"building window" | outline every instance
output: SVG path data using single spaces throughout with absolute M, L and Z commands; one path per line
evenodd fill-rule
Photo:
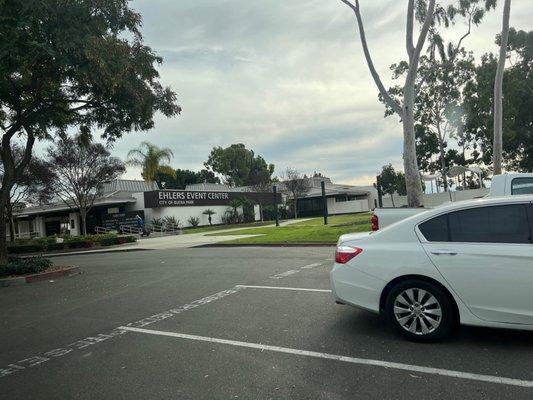
M 335 197 L 335 201 L 336 203 L 340 202 L 344 202 L 348 201 L 348 197 L 345 195 L 338 195 L 336 196 Z

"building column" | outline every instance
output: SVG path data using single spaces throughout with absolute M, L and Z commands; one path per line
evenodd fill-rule
M 44 217 L 40 216 L 39 216 L 34 219 L 34 231 L 38 233 L 38 237 L 42 237 L 46 236 L 45 221 Z
M 81 235 L 80 217 L 79 217 L 78 213 L 69 213 L 69 232 L 71 236 L 76 236 Z

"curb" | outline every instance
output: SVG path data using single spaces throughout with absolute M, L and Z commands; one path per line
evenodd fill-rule
M 3 279 L 0 280 L 0 287 L 14 286 L 19 285 L 40 281 L 44 281 L 53 278 L 57 278 L 65 276 L 70 276 L 74 275 L 81 274 L 81 272 L 77 266 L 67 267 L 60 270 L 56 270 L 28 275 L 22 277 L 18 277 Z
M 240 244 L 236 243 L 213 243 L 211 244 L 204 244 L 191 247 L 194 248 L 207 248 L 212 247 L 217 248 L 221 248 L 228 247 L 226 248 L 237 247 L 334 247 L 337 245 L 333 243 L 259 243 L 255 244 L 247 243 Z
M 149 251 L 154 249 L 144 248 L 123 248 L 118 247 L 114 248 L 100 250 L 90 250 L 74 252 L 56 253 L 46 254 L 48 253 L 43 253 L 42 256 L 47 258 L 52 257 L 60 257 L 73 255 L 98 254 L 125 252 Z

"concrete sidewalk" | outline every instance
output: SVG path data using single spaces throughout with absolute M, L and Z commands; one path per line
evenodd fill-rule
M 102 253 L 126 251 L 151 250 L 173 249 L 180 248 L 187 248 L 210 244 L 237 239 L 260 236 L 260 234 L 233 235 L 215 236 L 207 236 L 210 235 L 215 235 L 219 233 L 228 233 L 236 231 L 248 230 L 252 230 L 260 228 L 274 228 L 275 224 L 270 225 L 249 227 L 239 227 L 214 231 L 209 231 L 200 233 L 176 235 L 143 238 L 134 243 L 112 248 L 105 248 L 75 252 L 48 254 L 49 257 L 68 255 L 86 254 L 93 253 Z M 286 226 L 310 220 L 310 217 L 305 219 L 291 220 L 281 222 L 279 226 Z

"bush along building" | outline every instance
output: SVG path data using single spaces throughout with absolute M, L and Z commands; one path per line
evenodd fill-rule
M 208 225 L 210 216 L 212 225 L 227 222 L 242 222 L 245 218 L 252 221 L 260 219 L 259 204 L 275 204 L 273 193 L 258 193 L 248 188 L 230 188 L 224 185 L 192 185 L 184 190 L 161 190 L 155 182 L 119 179 L 104 185 L 102 193 L 95 201 L 87 216 L 87 233 L 94 233 L 113 231 L 124 231 L 129 234 L 127 227 L 134 228 L 138 226 L 138 217 L 141 217 L 146 225 L 166 223 L 173 226 L 188 227 L 194 225 Z M 29 207 L 14 214 L 15 238 L 41 237 L 55 235 L 80 235 L 82 231 L 81 220 L 76 209 L 71 208 L 63 202 L 59 202 L 41 206 Z M 204 213 L 208 209 L 215 213 L 210 215 Z M 275 202 L 282 203 L 280 194 Z

